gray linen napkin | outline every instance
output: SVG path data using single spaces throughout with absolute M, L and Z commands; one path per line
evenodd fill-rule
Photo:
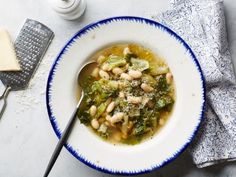
M 236 160 L 236 83 L 227 40 L 223 2 L 219 0 L 172 0 L 172 9 L 159 15 L 152 16 L 153 19 L 158 21 L 174 30 L 178 34 L 191 46 L 202 68 L 205 77 L 207 90 L 207 101 L 205 113 L 205 117 L 195 139 L 189 148 L 189 150 L 197 167 L 204 167 L 226 161 Z M 187 81 L 187 84 L 191 84 L 191 81 Z

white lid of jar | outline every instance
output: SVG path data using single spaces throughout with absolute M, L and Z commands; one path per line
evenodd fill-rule
M 80 5 L 74 10 L 67 13 L 62 13 L 58 14 L 64 19 L 69 20 L 74 20 L 80 17 L 84 12 L 86 8 L 86 4 L 85 0 L 81 0 Z
M 82 0 L 52 0 L 50 1 L 53 8 L 56 12 L 63 14 L 65 14 L 75 10 L 80 5 L 80 1 Z

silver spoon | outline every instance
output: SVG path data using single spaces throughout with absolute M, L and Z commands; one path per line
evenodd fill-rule
M 75 109 L 69 121 L 66 126 L 60 139 L 56 146 L 52 155 L 49 162 L 43 177 L 47 177 L 51 170 L 54 164 L 57 159 L 58 155 L 59 155 L 64 144 L 67 140 L 70 133 L 73 127 L 75 121 L 77 117 L 77 112 L 81 103 L 83 99 L 84 95 L 83 87 L 82 87 L 84 79 L 91 73 L 92 69 L 96 67 L 98 63 L 94 62 L 89 62 L 82 67 L 78 73 L 77 80 L 79 85 L 81 89 L 81 96 Z

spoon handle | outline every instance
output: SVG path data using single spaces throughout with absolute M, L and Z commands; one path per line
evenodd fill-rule
M 67 140 L 68 137 L 72 129 L 77 116 L 76 117 L 77 111 L 83 98 L 83 92 L 81 96 L 81 97 L 76 107 L 76 108 L 71 116 L 71 117 L 65 128 L 61 137 L 55 148 L 53 153 L 48 164 L 45 172 L 43 177 L 47 177 L 51 170 L 60 153 L 63 146 Z

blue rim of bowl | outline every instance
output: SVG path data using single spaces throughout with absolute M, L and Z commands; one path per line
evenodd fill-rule
M 203 94 L 202 97 L 203 101 L 199 118 L 199 122 L 196 126 L 191 135 L 183 146 L 179 149 L 170 157 L 161 163 L 155 166 L 151 166 L 147 169 L 141 169 L 137 171 L 118 171 L 97 166 L 96 164 L 93 164 L 85 159 L 85 158 L 81 156 L 67 143 L 64 145 L 69 152 L 76 158 L 88 166 L 99 171 L 106 173 L 118 175 L 134 175 L 147 173 L 160 168 L 176 159 L 188 146 L 195 136 L 197 132 L 204 117 L 206 92 L 205 81 L 202 70 L 198 61 L 195 55 L 188 44 L 179 36 L 173 31 L 167 27 L 155 21 L 148 19 L 140 17 L 130 16 L 116 16 L 118 17 L 113 17 L 102 20 L 95 23 L 90 24 L 86 26 L 76 33 L 66 44 L 61 50 L 53 64 L 48 77 L 46 89 L 46 104 L 49 117 L 52 126 L 58 138 L 61 138 L 61 133 L 57 125 L 56 119 L 53 115 L 52 110 L 50 106 L 50 89 L 54 74 L 54 71 L 60 60 L 62 55 L 67 51 L 67 47 L 72 44 L 74 40 L 84 35 L 91 30 L 101 25 L 106 25 L 106 24 L 118 21 L 133 21 L 141 23 L 145 23 L 145 24 L 154 26 L 166 32 L 177 40 L 180 44 L 184 46 L 191 56 L 196 67 L 200 75 L 202 84 L 202 90 Z

